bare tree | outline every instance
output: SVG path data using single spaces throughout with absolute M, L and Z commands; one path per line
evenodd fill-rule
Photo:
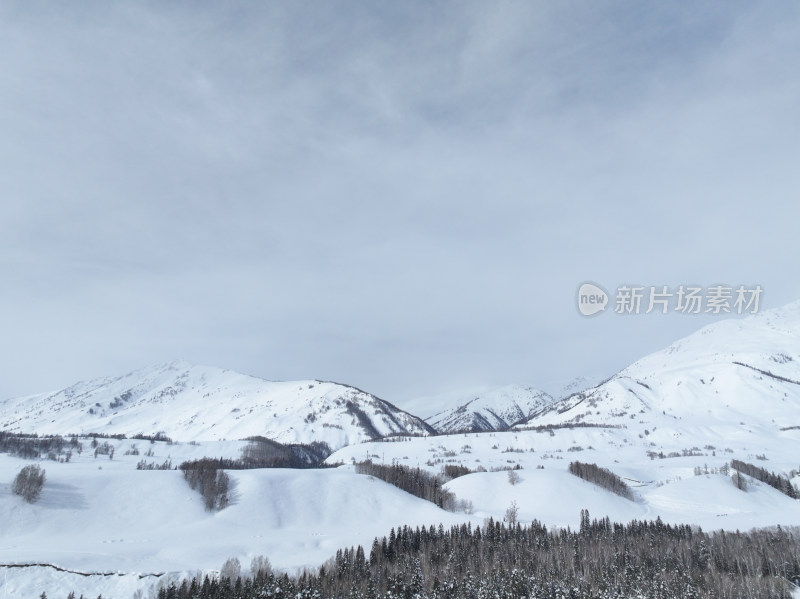
M 30 465 L 24 467 L 15 478 L 12 485 L 12 492 L 20 496 L 27 502 L 32 503 L 36 501 L 39 497 L 45 481 L 45 471 L 37 465 Z
M 183 471 L 185 478 L 192 489 L 197 491 L 202 495 L 206 509 L 210 511 L 223 509 L 229 505 L 230 501 L 229 495 L 231 487 L 230 477 L 218 466 L 217 460 L 206 458 L 192 462 L 184 462 L 180 467 Z
M 506 511 L 504 520 L 507 522 L 509 527 L 512 527 L 516 525 L 518 521 L 518 517 L 519 509 L 517 503 L 514 501 L 512 501 L 510 506 Z
M 255 556 L 251 562 L 251 574 L 254 579 L 259 577 L 259 575 L 266 576 L 272 573 L 272 569 L 270 561 L 267 556 Z
M 220 579 L 227 579 L 234 581 L 241 576 L 241 565 L 239 559 L 234 557 L 225 561 L 220 572 Z

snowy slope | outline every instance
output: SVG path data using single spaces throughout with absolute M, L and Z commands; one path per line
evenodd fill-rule
M 624 427 L 629 430 L 646 431 L 651 442 L 662 443 L 676 436 L 701 440 L 710 427 L 724 436 L 770 435 L 800 425 L 800 301 L 782 308 L 740 319 L 731 319 L 712 324 L 660 351 L 643 358 L 596 387 L 569 397 L 533 415 L 526 425 L 562 425 L 566 423 Z
M 553 402 L 553 398 L 546 393 L 528 386 L 516 385 L 509 385 L 475 395 L 453 408 L 438 413 L 425 420 L 438 432 L 443 433 L 474 432 L 505 430 L 515 423 L 546 407 Z
M 557 428 L 551 429 L 463 434 L 422 438 L 408 438 L 401 442 L 372 442 L 342 448 L 327 459 L 332 463 L 369 458 L 377 462 L 398 463 L 439 473 L 446 464 L 459 464 L 478 471 L 452 480 L 446 486 L 461 499 L 471 501 L 475 516 L 501 518 L 513 500 L 517 502 L 523 523 L 535 518 L 550 526 L 577 526 L 581 509 L 586 508 L 595 516 L 608 516 L 617 521 L 660 517 L 667 522 L 699 525 L 706 529 L 744 530 L 773 525 L 800 526 L 800 501 L 793 500 L 767 485 L 748 478 L 748 490 L 740 491 L 719 470 L 735 458 L 760 465 L 772 471 L 785 474 L 800 467 L 797 449 L 800 443 L 800 430 L 785 431 L 775 435 L 759 437 L 726 438 L 711 430 L 708 435 L 714 440 L 690 455 L 652 459 L 647 452 L 655 449 L 668 453 L 683 449 L 685 439 L 679 437 L 654 449 L 646 435 L 642 438 L 626 429 L 588 428 Z M 634 502 L 624 499 L 569 474 L 567 467 L 571 461 L 594 463 L 609 469 L 628 483 L 634 493 Z M 511 484 L 507 473 L 498 469 L 518 467 L 519 484 Z
M 423 421 L 370 394 L 355 388 L 335 383 L 316 381 L 273 382 L 212 367 L 197 366 L 179 361 L 147 368 L 121 376 L 82 382 L 57 392 L 0 401 L 0 430 L 60 434 L 93 432 L 112 434 L 152 434 L 163 432 L 175 439 L 200 440 L 239 439 L 258 434 L 285 443 L 324 441 L 334 448 L 395 433 L 425 434 L 432 431 Z
M 574 525 L 581 506 L 596 515 L 621 519 L 661 517 L 668 522 L 697 524 L 707 528 L 745 529 L 776 524 L 800 525 L 800 503 L 753 479 L 746 492 L 737 489 L 723 472 L 734 458 L 798 480 L 800 436 L 800 302 L 745 319 L 721 321 L 638 361 L 604 383 L 539 410 L 527 423 L 515 425 L 510 431 L 407 439 L 398 443 L 375 442 L 341 449 L 328 458 L 330 462 L 370 459 L 399 463 L 439 473 L 445 465 L 458 464 L 480 471 L 447 483 L 460 498 L 471 500 L 476 515 L 496 515 L 513 500 L 518 503 L 523 520 L 535 517 L 550 525 Z M 571 476 L 566 469 L 571 460 L 599 464 L 625 479 L 634 491 L 636 501 L 623 500 Z M 521 467 L 521 483 L 512 486 L 498 469 Z
M 699 524 L 705 529 L 747 530 L 753 526 L 800 525 L 800 503 L 759 482 L 751 481 L 746 492 L 740 491 L 722 474 L 694 474 L 697 467 L 717 468 L 734 457 L 751 461 L 753 453 L 765 454 L 767 460 L 759 463 L 779 472 L 798 467 L 799 430 L 757 440 L 735 440 L 693 456 L 652 460 L 646 455 L 647 443 L 620 429 L 564 428 L 551 431 L 514 431 L 421 437 L 369 442 L 342 448 L 328 459 L 332 462 L 370 459 L 386 463 L 396 462 L 437 472 L 448 462 L 489 469 L 452 480 L 446 487 L 472 504 L 471 513 L 449 513 L 368 476 L 355 474 L 350 466 L 323 470 L 267 469 L 229 472 L 234 484 L 232 505 L 218 513 L 205 512 L 200 498 L 175 471 L 137 471 L 134 464 L 142 457 L 125 454 L 134 447 L 155 452 L 146 460 L 159 463 L 168 458 L 175 463 L 204 456 L 236 457 L 245 443 L 237 441 L 166 444 L 132 440 L 108 440 L 116 449 L 113 460 L 86 449 L 69 463 L 39 462 L 48 474 L 40 502 L 30 506 L 8 492 L 8 482 L 27 461 L 0 454 L 0 582 L 9 597 L 65 596 L 71 588 L 90 597 L 130 598 L 136 589 L 147 589 L 198 570 L 217 570 L 227 557 L 237 557 L 246 568 L 253 556 L 266 555 L 277 568 L 317 567 L 342 547 L 368 543 L 399 525 L 481 523 L 489 516 L 500 520 L 513 501 L 517 503 L 521 523 L 535 518 L 550 526 L 577 526 L 581 509 L 588 508 L 593 517 L 609 516 L 616 521 L 661 518 L 667 522 Z M 597 463 L 624 477 L 635 491 L 635 502 L 623 499 L 567 473 L 567 464 L 574 459 Z M 75 572 L 112 574 L 92 576 L 57 571 L 51 567 L 7 568 L 3 564 L 49 564 Z M 490 470 L 520 465 L 518 484 L 511 484 L 507 473 Z
M 662 518 L 665 522 L 695 524 L 707 529 L 747 530 L 755 526 L 800 526 L 800 503 L 751 478 L 743 492 L 722 472 L 734 457 L 800 481 L 800 366 L 800 307 L 799 303 L 746 319 L 721 321 L 635 363 L 604 383 L 537 411 L 528 424 L 507 431 L 419 437 L 411 436 L 343 445 L 327 461 L 348 464 L 336 469 L 311 471 L 259 470 L 230 472 L 235 484 L 233 505 L 218 513 L 208 513 L 177 472 L 135 471 L 137 457 L 124 455 L 134 442 L 155 449 L 152 461 L 190 459 L 205 456 L 237 457 L 244 443 L 235 440 L 207 442 L 205 438 L 237 439 L 257 433 L 277 420 L 275 431 L 330 432 L 344 408 L 349 441 L 368 438 L 358 418 L 335 400 L 343 394 L 360 402 L 359 390 L 330 383 L 270 383 L 224 371 L 178 364 L 76 387 L 51 395 L 3 403 L 0 415 L 18 430 L 92 430 L 121 423 L 123 433 L 164 430 L 177 439 L 202 439 L 198 444 L 115 441 L 115 459 L 94 458 L 88 450 L 67 464 L 41 462 L 49 477 L 39 504 L 27 505 L 8 492 L 8 483 L 25 461 L 0 454 L 0 579 L 9 597 L 64 596 L 76 580 L 87 596 L 130 597 L 132 588 L 147 588 L 196 568 L 213 569 L 234 555 L 246 566 L 253 556 L 264 554 L 278 567 L 317 566 L 340 547 L 365 542 L 399 524 L 472 522 L 479 525 L 489 515 L 500 520 L 513 501 L 523 523 L 536 518 L 549 526 L 577 526 L 581 509 L 619 521 Z M 460 464 L 476 471 L 446 483 L 470 513 L 448 513 L 369 477 L 354 474 L 349 463 L 366 459 L 385 464 L 398 463 L 439 473 L 446 464 Z M 631 486 L 635 500 L 624 499 L 569 474 L 567 465 L 576 459 L 611 469 Z M 118 574 L 87 577 L 46 568 L 4 568 L 2 563 L 48 563 L 76 571 Z M 106 406 L 118 396 L 123 403 L 115 415 Z M 516 485 L 502 468 L 520 468 Z M 312 404 L 318 413 L 312 422 L 302 422 Z M 98 402 L 106 415 L 86 413 Z
M 369 546 L 375 536 L 387 534 L 391 527 L 406 524 L 453 524 L 463 519 L 374 478 L 357 474 L 349 467 L 317 470 L 265 469 L 229 472 L 233 482 L 232 505 L 219 512 L 206 512 L 199 494 L 191 490 L 179 471 L 142 471 L 134 467 L 141 456 L 124 455 L 134 441 L 109 441 L 117 448 L 113 461 L 86 450 L 68 463 L 41 461 L 47 478 L 40 500 L 32 505 L 11 494 L 7 483 L 27 461 L 0 454 L 0 564 L 48 564 L 74 572 L 114 574 L 87 578 L 50 568 L 0 568 L 0 597 L 38 597 L 43 590 L 50 597 L 65 597 L 71 588 L 92 597 L 102 592 L 104 597 L 131 597 L 135 588 L 145 588 L 194 569 L 217 570 L 228 557 L 237 557 L 246 568 L 254 556 L 267 555 L 275 568 L 290 569 L 319 566 L 341 547 L 362 544 Z M 153 462 L 170 458 L 176 463 L 205 454 L 235 457 L 243 443 L 233 442 L 194 445 L 138 442 L 143 451 L 145 447 L 154 449 Z

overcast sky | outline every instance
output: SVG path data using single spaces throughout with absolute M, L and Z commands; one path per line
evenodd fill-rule
M 273 379 L 319 378 L 351 383 L 397 403 L 423 395 L 509 383 L 527 383 L 553 392 L 576 375 L 605 376 L 714 320 L 716 316 L 600 314 L 586 319 L 575 308 L 578 285 L 593 280 L 613 294 L 619 285 L 762 285 L 762 309 L 800 299 L 800 140 L 800 5 L 794 2 L 267 2 L 20 2 L 0 1 L 0 361 L 0 397 L 34 393 L 178 358 Z

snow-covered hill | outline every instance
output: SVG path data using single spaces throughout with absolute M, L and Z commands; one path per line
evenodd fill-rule
M 539 518 L 552 525 L 572 525 L 579 506 L 618 519 L 662 517 L 665 521 L 698 524 L 706 528 L 745 528 L 775 524 L 800 524 L 800 503 L 751 478 L 746 493 L 736 488 L 726 474 L 733 459 L 750 463 L 799 484 L 800 410 L 800 302 L 747 318 L 720 321 L 633 364 L 602 384 L 542 408 L 529 419 L 505 432 L 413 438 L 397 443 L 368 443 L 339 450 L 327 459 L 332 463 L 368 458 L 440 472 L 445 465 L 459 464 L 478 471 L 447 484 L 461 498 L 471 501 L 476 513 L 496 513 L 512 499 L 518 503 L 523 519 Z M 595 463 L 622 477 L 634 490 L 634 501 L 622 500 L 574 479 L 566 470 L 571 461 Z M 521 483 L 504 487 L 504 468 L 521 468 Z
M 125 375 L 82 382 L 57 392 L 0 401 L 0 430 L 31 433 L 68 434 L 89 432 L 126 435 L 163 433 L 172 438 L 188 441 L 236 439 L 259 435 L 284 443 L 326 442 L 333 449 L 395 433 L 424 434 L 433 430 L 420 419 L 375 396 L 350 386 L 313 380 L 285 382 L 272 382 L 226 370 L 177 362 L 145 368 Z
M 111 439 L 116 453 L 95 458 L 88 450 L 63 463 L 40 460 L 48 476 L 40 501 L 30 506 L 11 493 L 8 484 L 27 460 L 0 454 L 0 548 L 0 564 L 51 564 L 67 570 L 105 574 L 87 577 L 46 566 L 19 568 L 0 565 L 0 574 L 8 597 L 61 596 L 73 588 L 90 596 L 129 597 L 135 589 L 148 590 L 193 568 L 214 569 L 227 557 L 238 557 L 246 567 L 253 555 L 265 554 L 278 567 L 317 566 L 342 545 L 370 543 L 373 536 L 387 534 L 391 526 L 420 523 L 482 522 L 490 516 L 498 520 L 514 504 L 523 523 L 535 518 L 550 526 L 578 526 L 580 509 L 619 521 L 662 518 L 665 522 L 695 524 L 707 529 L 746 530 L 753 527 L 800 525 L 800 502 L 749 476 L 744 490 L 730 481 L 730 461 L 736 459 L 763 467 L 800 485 L 800 302 L 757 316 L 719 322 L 638 361 L 600 385 L 552 404 L 533 404 L 534 418 L 507 431 L 368 440 L 377 433 L 431 430 L 421 420 L 353 387 L 315 381 L 273 383 L 217 369 L 175 363 L 116 378 L 79 384 L 59 392 L 0 403 L 0 429 L 42 432 L 166 433 L 173 438 L 198 443 L 169 443 Z M 233 440 L 259 434 L 285 442 L 322 440 L 340 448 L 326 460 L 341 467 L 321 470 L 265 469 L 229 472 L 234 485 L 231 505 L 220 512 L 208 513 L 177 471 L 137 471 L 136 444 L 156 463 L 212 456 L 237 458 L 245 443 Z M 448 513 L 377 480 L 354 472 L 351 463 L 368 459 L 381 464 L 401 464 L 439 474 L 448 465 L 463 465 L 474 472 L 447 482 L 464 512 Z M 496 424 L 514 419 L 514 409 L 530 410 L 520 399 L 537 397 L 528 389 L 479 396 L 445 421 L 456 427 L 479 414 Z M 570 461 L 593 463 L 611 470 L 631 487 L 633 499 L 623 498 L 568 473 Z M 442 423 L 443 413 L 429 421 Z
M 594 388 L 568 397 L 533 414 L 524 425 L 552 425 L 575 424 L 622 427 L 645 434 L 653 445 L 669 443 L 676 438 L 701 439 L 713 430 L 715 435 L 741 437 L 777 434 L 800 425 L 800 301 L 781 308 L 741 319 L 729 319 L 712 324 L 662 350 L 646 356 Z
M 476 432 L 505 430 L 515 423 L 541 410 L 553 402 L 553 398 L 546 393 L 528 386 L 510 385 L 475 395 L 456 407 L 438 413 L 425 420 L 440 433 Z
M 305 567 L 316 568 L 342 547 L 361 544 L 369 548 L 373 538 L 400 524 L 426 525 L 443 523 L 447 526 L 463 521 L 463 515 L 451 514 L 379 480 L 355 473 L 350 466 L 336 469 L 266 469 L 231 471 L 232 504 L 220 512 L 206 512 L 200 495 L 189 488 L 180 471 L 136 470 L 136 464 L 148 450 L 147 461 L 160 463 L 169 458 L 174 464 L 206 455 L 236 458 L 244 442 L 174 443 L 110 439 L 115 451 L 113 460 L 101 455 L 95 458 L 88 448 L 65 464 L 46 460 L 38 462 L 46 471 L 46 481 L 39 501 L 30 505 L 10 492 L 8 483 L 21 467 L 32 462 L 0 454 L 0 573 L 0 597 L 34 598 L 45 592 L 48 597 L 63 598 L 72 590 L 91 598 L 101 594 L 110 599 L 131 599 L 136 589 L 143 589 L 147 598 L 156 586 L 196 571 L 218 570 L 227 558 L 237 557 L 247 572 L 253 556 L 266 555 L 274 567 L 291 571 Z M 130 450 L 137 445 L 143 455 L 131 455 Z M 46 566 L 18 567 L 27 564 L 50 564 Z

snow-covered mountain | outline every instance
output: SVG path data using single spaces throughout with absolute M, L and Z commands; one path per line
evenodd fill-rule
M 0 401 L 0 430 L 46 434 L 98 433 L 131 435 L 164 433 L 173 438 L 188 441 L 236 439 L 259 435 L 284 443 L 326 442 L 332 449 L 392 434 L 426 434 L 434 431 L 422 420 L 375 396 L 350 386 L 317 380 L 282 382 L 273 382 L 213 367 L 197 366 L 181 361 L 142 369 L 120 376 L 81 382 L 60 391 Z
M 550 395 L 532 387 L 520 385 L 509 385 L 475 395 L 456 407 L 438 413 L 425 420 L 439 433 L 477 432 L 505 430 L 515 423 L 548 406 L 554 401 Z
M 188 576 L 194 568 L 211 571 L 231 556 L 246 564 L 263 553 L 280 569 L 317 567 L 339 547 L 370 543 L 397 524 L 482 524 L 489 517 L 501 521 L 510 506 L 517 506 L 519 521 L 539 520 L 549 526 L 578 526 L 581 509 L 622 522 L 633 519 L 700 525 L 705 529 L 746 530 L 755 527 L 800 525 L 800 502 L 749 476 L 745 490 L 731 483 L 731 459 L 757 464 L 799 485 L 797 448 L 800 441 L 800 302 L 758 316 L 719 322 L 638 361 L 602 384 L 554 403 L 534 390 L 519 386 L 461 398 L 458 408 L 430 418 L 430 422 L 473 423 L 478 416 L 508 423 L 519 411 L 535 410 L 529 422 L 501 432 L 399 438 L 353 444 L 387 432 L 424 432 L 430 425 L 356 388 L 316 381 L 273 383 L 223 370 L 176 363 L 145 369 L 125 376 L 82 383 L 56 393 L 0 402 L 0 430 L 67 433 L 84 431 L 129 434 L 163 432 L 184 443 L 110 439 L 114 453 L 100 455 L 87 449 L 64 461 L 38 460 L 48 475 L 40 501 L 30 505 L 3 488 L 29 460 L 0 453 L 0 523 L 0 568 L 4 590 L 9 597 L 64 596 L 71 588 L 90 596 L 129 597 L 138 590 L 151 595 L 163 582 Z M 236 459 L 248 443 L 232 440 L 259 434 L 285 442 L 322 440 L 339 449 L 327 459 L 329 469 L 263 469 L 231 471 L 232 504 L 218 513 L 205 512 L 201 497 L 189 488 L 179 471 L 137 470 L 140 446 L 147 462 L 176 464 L 206 456 Z M 445 466 L 461 465 L 473 472 L 445 483 L 465 511 L 451 514 L 369 476 L 357 474 L 351 463 L 368 459 L 380 464 L 398 464 L 439 474 Z M 569 473 L 572 460 L 606 467 L 628 484 L 634 499 L 623 498 Z
M 714 426 L 719 434 L 745 435 L 750 434 L 774 434 L 800 426 L 800 301 L 784 307 L 740 319 L 729 319 L 712 324 L 662 350 L 642 358 L 598 386 L 570 396 L 533 414 L 525 425 L 584 424 L 646 430 L 650 441 L 660 443 Z
M 598 375 L 586 376 L 580 375 L 573 378 L 564 384 L 555 392 L 553 394 L 556 399 L 561 399 L 595 386 L 607 377 Z

